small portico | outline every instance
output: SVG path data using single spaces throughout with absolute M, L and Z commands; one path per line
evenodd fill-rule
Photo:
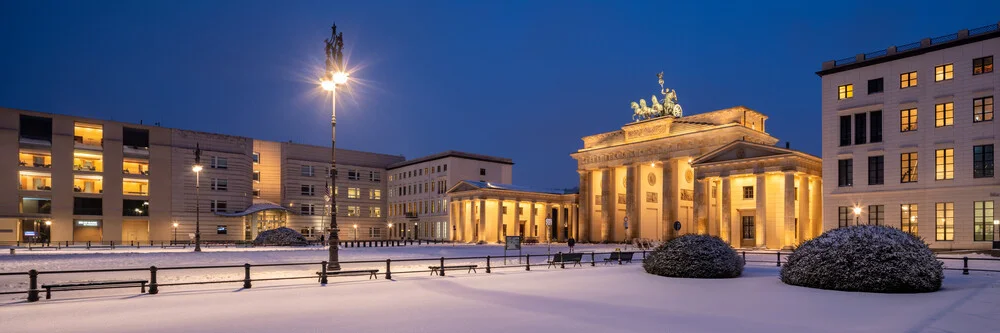
M 568 238 L 575 238 L 578 230 L 577 194 L 561 190 L 536 189 L 527 187 L 466 180 L 456 184 L 447 191 L 450 207 L 449 223 L 452 228 L 452 240 L 460 242 L 485 242 L 496 243 L 503 242 L 507 235 L 521 235 L 527 240 L 533 239 L 543 242 L 550 240 L 555 241 L 564 241 Z M 552 218 L 552 226 L 546 227 L 546 218 Z

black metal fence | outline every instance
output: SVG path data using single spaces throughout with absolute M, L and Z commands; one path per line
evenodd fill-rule
M 33 251 L 71 249 L 83 249 L 92 250 L 130 248 L 179 248 L 194 247 L 194 241 L 107 241 L 95 242 L 87 241 L 83 242 L 71 241 L 65 241 L 44 243 L 16 241 L 8 243 L 15 249 Z M 415 245 L 450 244 L 452 241 L 442 240 L 343 240 L 339 241 L 340 247 L 393 247 Z M 287 245 L 262 243 L 255 243 L 251 241 L 229 240 L 212 240 L 210 241 L 202 241 L 201 247 L 261 247 L 282 246 L 287 247 Z M 311 240 L 301 246 L 322 246 L 329 245 L 326 241 Z
M 46 271 L 31 270 L 27 272 L 12 272 L 0 273 L 0 277 L 9 276 L 28 276 L 28 290 L 0 292 L 0 295 L 26 294 L 28 303 L 38 301 L 40 291 L 38 281 L 39 276 L 84 273 L 148 272 L 148 294 L 158 294 L 161 287 L 214 284 L 242 283 L 242 288 L 251 288 L 254 282 L 284 280 L 309 279 L 317 279 L 321 285 L 326 285 L 330 277 L 343 276 L 359 276 L 370 275 L 376 278 L 380 275 L 387 279 L 402 274 L 428 273 L 446 276 L 448 270 L 466 269 L 473 265 L 477 269 L 485 269 L 486 274 L 498 269 L 522 268 L 528 272 L 534 267 L 546 266 L 550 268 L 566 269 L 566 264 L 594 267 L 599 262 L 604 264 L 621 265 L 632 261 L 619 254 L 630 251 L 616 251 L 614 252 L 584 252 L 580 262 L 562 261 L 554 258 L 563 258 L 563 253 L 559 252 L 554 254 L 450 257 L 399 259 L 341 261 L 340 265 L 369 265 L 365 270 L 327 271 L 328 261 L 308 262 L 229 265 L 177 266 L 137 268 L 97 269 Z M 157 273 L 163 271 L 200 270 L 205 269 L 242 269 L 243 278 L 234 280 L 212 280 L 168 283 L 157 283 Z M 317 270 L 315 274 L 264 278 L 252 278 L 251 268 L 274 267 L 280 266 L 314 266 Z M 768 252 L 738 251 L 745 263 L 775 264 L 777 268 L 786 263 L 791 252 Z M 962 268 L 946 267 L 945 270 L 962 271 L 963 276 L 973 272 L 1000 272 L 1000 269 L 974 268 L 969 266 L 969 261 L 995 261 L 1000 262 L 1000 258 L 938 257 L 944 261 L 961 261 Z M 392 271 L 392 264 L 403 265 L 420 262 L 430 263 L 426 269 L 413 269 Z M 648 250 L 630 252 L 642 256 L 634 259 L 640 262 L 645 261 Z M 113 289 L 124 287 L 111 285 L 87 289 Z M 384 272 L 380 270 L 384 263 Z

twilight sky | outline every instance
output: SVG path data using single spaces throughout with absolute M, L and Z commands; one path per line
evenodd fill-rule
M 998 22 L 999 1 L 858 1 L 767 3 L 763 1 L 732 2 L 462 1 L 0 1 L 0 106 L 131 122 L 160 123 L 164 126 L 318 145 L 329 145 L 329 105 L 314 83 L 323 60 L 323 41 L 334 21 L 344 33 L 346 49 L 357 82 L 338 101 L 338 147 L 415 157 L 451 149 L 513 158 L 515 184 L 563 188 L 577 186 L 576 163 L 568 154 L 582 147 L 582 136 L 615 130 L 632 119 L 629 102 L 657 93 L 656 72 L 665 71 L 665 86 L 675 88 L 686 115 L 741 105 L 769 114 L 768 132 L 797 149 L 820 156 L 820 79 L 814 74 L 823 62 Z

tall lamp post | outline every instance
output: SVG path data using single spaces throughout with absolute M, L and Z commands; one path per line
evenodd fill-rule
M 357 224 L 355 224 L 353 225 L 354 233 L 354 241 L 357 241 L 358 239 L 358 228 Z
M 391 222 L 387 224 L 388 228 L 388 232 L 386 238 L 387 239 L 391 238 L 392 234 L 392 232 L 393 222 L 392 224 Z
M 177 240 L 177 229 L 179 224 L 176 222 L 173 223 L 174 235 L 174 244 L 172 244 L 172 245 L 176 244 Z
M 200 162 L 200 158 L 201 154 L 200 145 L 196 143 L 195 158 L 194 164 L 192 167 L 192 171 L 194 171 L 196 175 L 196 222 L 195 245 L 194 252 L 201 252 L 200 217 L 200 173 L 203 168 Z
M 1000 220 L 995 220 L 993 221 L 994 229 L 994 234 L 993 249 L 1000 249 L 1000 237 L 997 236 L 1000 235 Z
M 331 208 L 330 213 L 330 226 L 328 270 L 340 270 L 339 255 L 339 228 L 337 223 L 336 194 L 336 151 L 335 147 L 336 135 L 336 89 L 338 85 L 342 85 L 347 83 L 349 76 L 343 69 L 343 39 L 342 32 L 338 34 L 334 24 L 331 28 L 332 33 L 330 38 L 325 40 L 326 64 L 324 75 L 320 83 L 323 90 L 330 91 L 331 101 L 331 152 L 330 183 L 333 189 L 330 201 Z

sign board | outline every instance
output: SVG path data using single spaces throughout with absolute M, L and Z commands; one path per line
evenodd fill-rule
M 675 221 L 673 225 L 673 229 L 676 231 L 678 231 L 680 230 L 682 226 L 680 221 Z
M 547 226 L 551 226 L 552 224 L 552 220 L 551 218 L 547 218 L 546 217 L 545 222 Z
M 31 237 L 36 236 L 36 232 L 34 231 L 24 231 L 24 236 L 29 237 Z
M 99 222 L 98 221 L 90 220 L 79 220 L 77 221 L 76 221 L 78 226 L 89 227 L 95 227 L 99 226 Z
M 521 236 L 506 236 L 505 241 L 505 250 L 521 250 Z

